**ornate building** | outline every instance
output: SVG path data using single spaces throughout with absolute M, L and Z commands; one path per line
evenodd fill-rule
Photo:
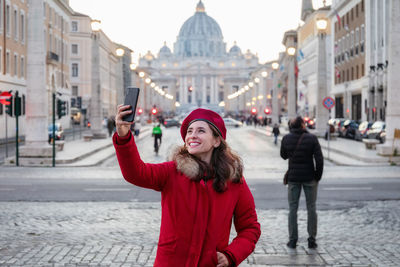
M 179 32 L 173 52 L 165 43 L 156 57 L 149 52 L 139 59 L 138 71 L 142 72 L 142 80 L 138 85 L 145 91 L 141 95 L 140 104 L 147 111 L 155 105 L 165 111 L 173 111 L 176 107 L 180 111 L 184 112 L 200 106 L 220 111 L 235 112 L 245 107 L 239 104 L 239 100 L 228 100 L 227 95 L 236 92 L 248 81 L 250 73 L 259 68 L 258 57 L 249 51 L 243 53 L 235 43 L 227 53 L 221 29 L 216 21 L 205 13 L 204 5 L 201 0 L 197 5 L 195 14 L 185 21 Z M 168 100 L 163 99 L 164 95 L 173 96 Z

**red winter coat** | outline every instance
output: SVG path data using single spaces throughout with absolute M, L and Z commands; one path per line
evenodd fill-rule
M 217 193 L 212 186 L 212 180 L 196 182 L 190 178 L 197 175 L 198 165 L 194 160 L 189 158 L 175 157 L 175 160 L 158 164 L 144 163 L 140 158 L 134 139 L 130 137 L 128 143 L 114 134 L 113 140 L 120 167 L 125 180 L 135 185 L 160 191 L 162 197 L 161 201 L 162 213 L 160 232 L 157 253 L 154 266 L 192 267 L 196 266 L 213 267 L 217 266 L 217 251 L 228 254 L 234 262 L 234 266 L 238 265 L 252 253 L 261 233 L 258 221 L 253 197 L 244 179 L 242 183 L 228 183 L 227 190 L 223 193 Z M 237 236 L 229 245 L 229 241 L 232 219 L 233 217 Z

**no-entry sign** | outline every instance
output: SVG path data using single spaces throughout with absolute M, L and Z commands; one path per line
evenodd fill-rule
M 335 100 L 331 97 L 327 97 L 323 99 L 323 105 L 326 109 L 330 110 L 335 104 Z
M 9 102 L 11 101 L 7 101 L 12 97 L 11 93 L 7 92 L 2 92 L 0 95 L 0 103 L 6 105 L 12 104 Z

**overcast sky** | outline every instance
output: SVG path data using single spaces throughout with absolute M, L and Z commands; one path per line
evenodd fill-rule
M 144 54 L 149 50 L 156 55 L 166 40 L 167 46 L 172 50 L 180 29 L 184 22 L 195 13 L 195 7 L 200 0 L 76 0 L 70 0 L 70 5 L 75 11 L 89 15 L 93 19 L 101 20 L 102 30 L 109 36 L 111 40 L 129 47 L 135 52 L 137 57 L 139 53 Z M 261 63 L 271 60 L 277 59 L 279 52 L 285 50 L 282 41 L 284 32 L 291 29 L 295 29 L 300 25 L 301 0 L 203 0 L 206 12 L 210 16 L 215 19 L 221 28 L 228 51 L 235 41 L 244 53 L 248 48 L 254 53 L 258 53 Z M 321 0 L 313 0 L 315 5 L 320 5 Z

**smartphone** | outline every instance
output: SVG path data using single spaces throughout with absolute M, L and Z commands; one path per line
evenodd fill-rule
M 130 105 L 131 107 L 132 113 L 128 114 L 125 116 L 123 118 L 124 121 L 130 122 L 134 121 L 135 113 L 137 105 L 139 94 L 140 89 L 138 88 L 132 87 L 128 87 L 126 90 L 125 100 L 124 101 L 124 105 Z

